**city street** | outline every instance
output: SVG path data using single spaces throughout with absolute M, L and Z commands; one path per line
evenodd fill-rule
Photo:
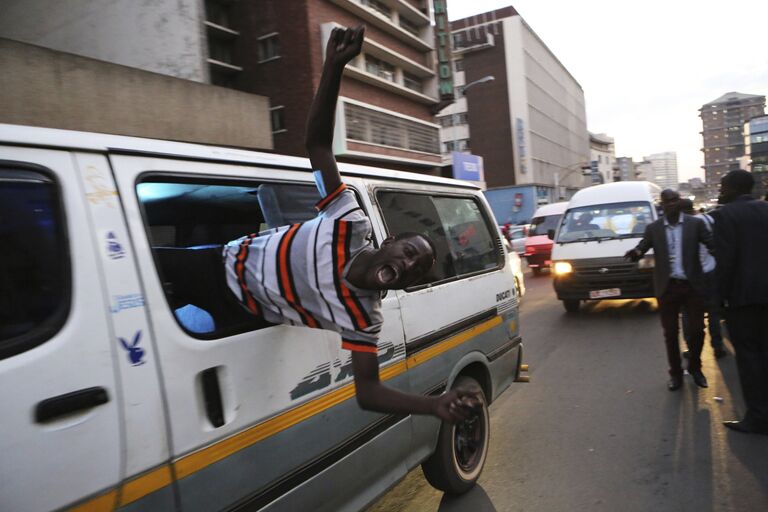
M 591 510 L 632 512 L 663 511 L 731 512 L 768 509 L 768 437 L 744 435 L 728 431 L 720 421 L 739 418 L 743 408 L 732 349 L 728 357 L 715 361 L 707 338 L 703 359 L 710 388 L 698 389 L 687 374 L 681 391 L 668 392 L 664 347 L 655 301 L 608 301 L 584 306 L 578 315 L 567 315 L 556 298 L 548 275 L 536 278 L 526 272 L 527 293 L 521 306 L 521 327 L 531 383 L 514 385 L 491 406 L 491 451 L 477 487 L 464 496 L 450 499 L 428 485 L 419 467 L 371 507 L 368 512 L 401 511 L 488 511 L 565 512 Z

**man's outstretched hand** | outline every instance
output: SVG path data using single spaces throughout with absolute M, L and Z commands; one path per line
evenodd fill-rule
M 483 405 L 477 394 L 471 391 L 458 388 L 449 391 L 437 398 L 434 414 L 444 421 L 453 424 L 466 420 L 481 413 Z
M 343 67 L 361 52 L 365 29 L 364 24 L 352 29 L 333 28 L 326 47 L 326 63 L 339 67 Z
M 635 262 L 639 260 L 641 256 L 640 252 L 636 249 L 631 249 L 625 253 L 624 258 L 630 261 Z

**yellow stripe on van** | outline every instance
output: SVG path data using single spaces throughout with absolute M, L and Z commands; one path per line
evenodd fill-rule
M 503 322 L 501 316 L 496 316 L 467 330 L 459 333 L 437 344 L 416 353 L 406 359 L 407 368 L 411 368 L 423 363 L 463 343 L 472 338 L 497 326 Z
M 336 390 L 308 402 L 271 419 L 267 420 L 229 438 L 180 459 L 174 463 L 177 478 L 181 479 L 264 439 L 285 430 L 354 396 L 355 392 L 354 384 L 350 383 Z M 403 373 L 407 369 L 404 361 L 383 369 L 380 374 L 380 380 L 387 380 Z
M 121 490 L 120 502 L 120 506 L 124 506 L 138 500 L 147 495 L 171 484 L 173 480 L 170 467 L 171 466 L 165 465 L 124 483 Z
M 68 509 L 68 512 L 95 512 L 110 511 L 114 510 L 117 493 L 113 490 L 96 497 L 72 508 Z

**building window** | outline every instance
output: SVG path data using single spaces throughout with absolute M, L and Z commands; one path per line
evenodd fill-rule
M 217 25 L 228 28 L 231 28 L 231 4 L 227 2 L 223 2 L 220 0 L 205 0 L 206 20 Z
M 233 64 L 233 40 L 225 40 L 217 38 L 209 38 L 209 57 L 214 60 L 229 64 Z
M 390 64 L 370 55 L 366 55 L 365 58 L 366 71 L 377 76 L 393 82 L 395 81 L 395 67 Z
M 275 107 L 270 108 L 270 114 L 272 130 L 273 133 L 281 132 L 286 131 L 284 120 L 284 106 L 280 105 Z
M 346 135 L 347 139 L 402 149 L 434 154 L 440 154 L 439 135 L 439 128 L 418 122 L 346 102 L 345 107 Z
M 419 92 L 423 92 L 423 83 L 421 78 L 415 76 L 408 73 L 404 72 L 403 77 L 404 86 L 409 89 Z
M 419 26 L 403 16 L 400 16 L 399 21 L 400 27 L 412 34 L 418 37 L 420 36 L 420 31 Z
M 455 71 L 459 72 L 464 70 L 464 66 L 463 59 L 457 59 L 459 60 L 455 60 L 454 67 L 455 65 Z
M 362 0 L 361 3 L 391 20 L 392 16 L 392 9 L 388 5 L 383 2 L 379 0 Z
M 258 61 L 263 62 L 280 57 L 280 49 L 277 34 L 271 34 L 258 39 Z
M 458 47 L 463 40 L 463 34 L 462 32 L 458 32 L 453 34 L 453 42 L 455 47 Z

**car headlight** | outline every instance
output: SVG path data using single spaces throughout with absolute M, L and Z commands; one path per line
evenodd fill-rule
M 572 266 L 569 262 L 565 261 L 559 261 L 554 263 L 554 273 L 557 275 L 563 275 L 568 274 L 572 272 Z
M 638 269 L 653 269 L 655 266 L 655 259 L 653 255 L 649 256 L 646 256 L 637 261 Z

